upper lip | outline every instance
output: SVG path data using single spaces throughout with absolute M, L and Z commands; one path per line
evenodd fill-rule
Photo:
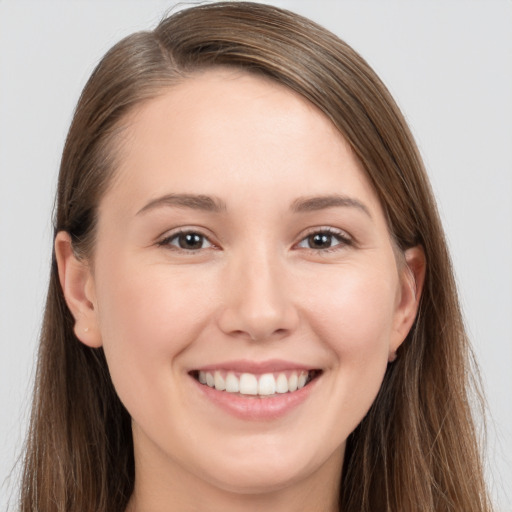
M 247 373 L 260 374 L 284 371 L 302 370 L 307 371 L 317 369 L 310 365 L 306 365 L 290 361 L 275 359 L 262 361 L 236 360 L 226 361 L 194 368 L 195 371 L 206 371 L 204 372 L 219 370 L 233 371 L 239 373 Z

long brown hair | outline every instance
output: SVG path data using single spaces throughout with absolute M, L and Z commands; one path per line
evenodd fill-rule
M 163 20 L 154 31 L 136 33 L 124 39 L 108 52 L 89 79 L 78 104 L 62 156 L 54 225 L 55 233 L 64 229 L 71 235 L 75 252 L 87 258 L 93 248 L 97 206 L 114 174 L 123 121 L 131 109 L 196 72 L 213 66 L 231 66 L 268 77 L 292 89 L 314 104 L 330 119 L 348 141 L 364 167 L 382 203 L 392 235 L 401 251 L 419 244 L 424 248 L 427 262 L 426 279 L 417 318 L 394 363 L 389 365 L 380 392 L 367 415 L 348 439 L 338 505 L 343 512 L 490 511 L 469 399 L 471 355 L 464 329 L 446 243 L 430 187 L 419 153 L 404 119 L 388 91 L 370 67 L 352 48 L 323 28 L 295 14 L 271 6 L 241 2 L 221 2 L 185 9 Z M 73 333 L 74 320 L 64 301 L 54 256 L 41 339 L 32 415 L 26 451 L 20 510 L 24 512 L 79 511 L 123 512 L 133 489 L 135 475 L 130 418 L 114 391 L 102 349 L 88 348 Z

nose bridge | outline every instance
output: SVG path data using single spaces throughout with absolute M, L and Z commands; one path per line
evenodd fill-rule
M 298 318 L 286 281 L 285 264 L 275 251 L 262 244 L 257 247 L 249 247 L 239 254 L 234 255 L 227 268 L 226 285 L 226 299 L 220 319 L 220 326 L 223 331 L 232 334 L 244 335 L 253 340 L 260 340 L 278 335 L 284 335 L 295 328 Z

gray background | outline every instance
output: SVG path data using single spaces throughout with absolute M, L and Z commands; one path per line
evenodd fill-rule
M 487 468 L 491 487 L 500 511 L 512 512 L 512 208 L 512 2 L 505 0 L 432 0 L 428 1 L 366 0 L 314 1 L 288 0 L 274 3 L 302 13 L 325 25 L 355 47 L 378 72 L 402 108 L 417 139 L 431 177 L 450 244 L 469 332 L 473 341 L 489 403 Z M 94 65 L 110 46 L 129 32 L 154 26 L 173 2 L 152 0 L 124 1 L 40 1 L 0 0 L 0 412 L 0 510 L 15 510 L 7 501 L 16 488 L 17 472 L 10 472 L 21 450 L 28 414 L 37 340 L 48 276 L 51 246 L 51 213 L 60 153 L 77 97 Z

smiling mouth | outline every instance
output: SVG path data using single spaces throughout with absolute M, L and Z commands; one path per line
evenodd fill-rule
M 270 397 L 289 393 L 293 393 L 305 387 L 323 372 L 320 370 L 290 370 L 279 372 L 258 374 L 248 373 L 241 373 L 223 370 L 205 371 L 197 370 L 190 372 L 190 375 L 201 384 L 207 386 L 216 390 L 248 397 Z

